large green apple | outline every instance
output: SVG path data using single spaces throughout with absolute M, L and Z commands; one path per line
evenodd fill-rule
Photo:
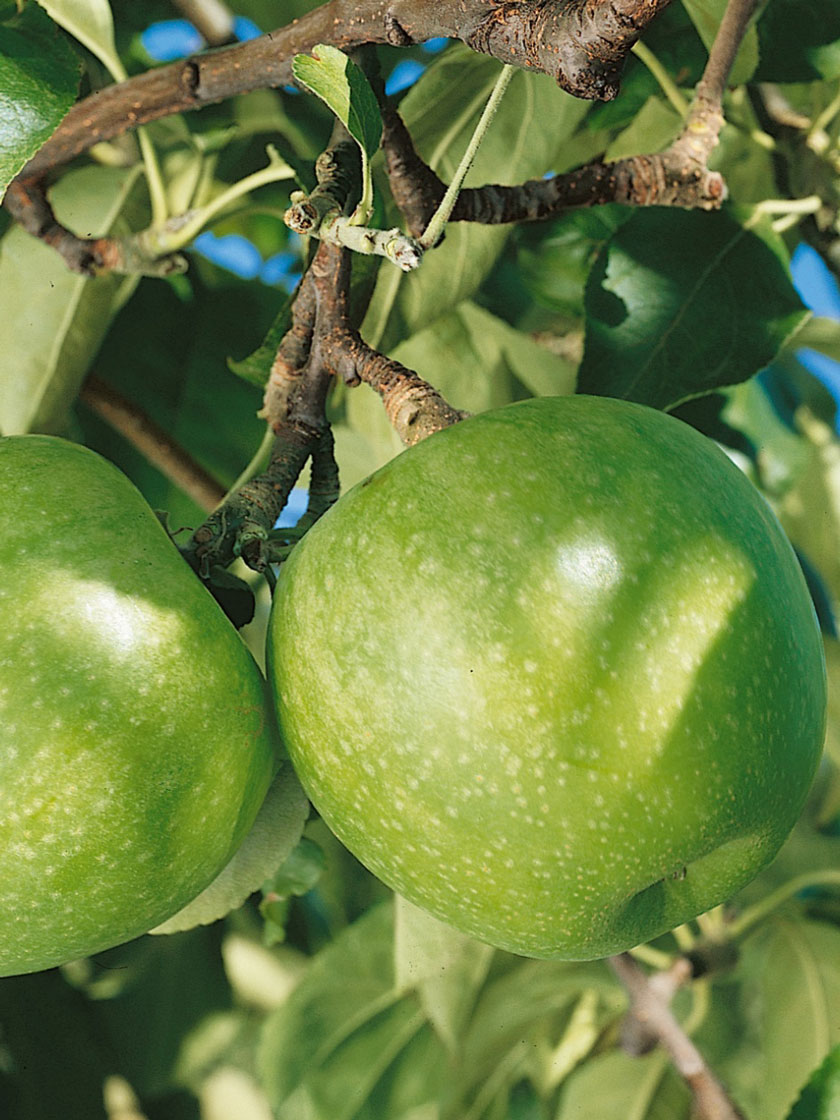
M 303 540 L 282 570 L 272 611 L 268 653 L 280 728 L 305 789 L 338 837 L 388 885 L 452 925 L 504 949 L 537 957 L 592 958 L 628 949 L 719 903 L 749 881 L 776 853 L 800 812 L 820 754 L 827 703 L 823 654 L 815 616 L 796 558 L 764 500 L 720 450 L 685 424 L 660 412 L 620 401 L 577 396 L 527 401 L 464 421 L 411 448 L 343 497 Z
M 118 470 L 86 448 L 48 436 L 0 438 L 0 976 L 42 969 L 135 937 L 172 915 L 208 884 L 227 862 L 253 820 L 279 763 L 276 734 L 266 716 L 263 679 L 243 642 L 178 553 L 144 499 Z

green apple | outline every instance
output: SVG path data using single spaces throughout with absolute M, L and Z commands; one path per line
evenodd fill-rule
M 280 761 L 276 733 L 266 714 L 263 678 L 243 642 L 174 547 L 152 511 L 124 474 L 86 448 L 48 436 L 0 438 L 0 959 L 0 976 L 37 970 L 123 942 L 164 921 L 203 889 L 229 860 L 255 816 Z
M 774 857 L 802 808 L 822 747 L 826 702 L 825 667 L 815 614 L 796 557 L 762 496 L 713 443 L 667 414 L 617 400 L 574 396 L 526 401 L 467 420 L 416 445 L 346 494 L 303 540 L 281 571 L 271 618 L 268 650 L 280 730 L 309 797 L 339 838 L 389 886 L 451 925 L 504 949 L 531 956 L 587 960 L 629 949 L 731 897 Z

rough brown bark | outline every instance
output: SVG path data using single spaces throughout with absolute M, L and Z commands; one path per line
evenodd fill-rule
M 576 96 L 609 100 L 617 94 L 620 69 L 627 54 L 652 20 L 672 0 L 526 0 L 504 3 L 480 0 L 332 0 L 301 18 L 261 37 L 156 68 L 94 93 L 71 109 L 56 132 L 22 170 L 21 179 L 36 177 L 73 159 L 97 142 L 108 140 L 139 125 L 175 113 L 194 110 L 260 88 L 277 88 L 292 82 L 291 58 L 324 41 L 347 51 L 366 43 L 412 44 L 436 37 L 458 38 L 474 49 L 519 66 L 551 74 L 561 85 Z

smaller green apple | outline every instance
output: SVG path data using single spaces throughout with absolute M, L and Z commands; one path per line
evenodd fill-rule
M 414 446 L 348 493 L 305 537 L 282 570 L 271 615 L 268 652 L 280 729 L 305 789 L 338 838 L 387 884 L 443 920 L 493 945 L 535 957 L 583 959 L 618 953 L 684 922 L 731 896 L 771 860 L 797 819 L 821 753 L 826 709 L 825 667 L 815 614 L 797 560 L 765 500 L 714 444 L 667 414 L 615 400 L 576 396 L 527 401 L 464 421 Z
M 49 436 L 0 438 L 0 809 L 0 976 L 39 970 L 124 942 L 163 922 L 200 892 L 225 866 L 254 820 L 279 761 L 278 741 L 264 703 L 264 681 L 244 643 L 178 553 L 149 506 L 125 476 L 90 450 Z

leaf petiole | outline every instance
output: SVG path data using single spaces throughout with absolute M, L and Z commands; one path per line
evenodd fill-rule
M 483 112 L 478 122 L 465 152 L 451 182 L 446 191 L 442 200 L 419 241 L 420 246 L 424 251 L 434 246 L 440 239 L 460 193 L 463 183 L 516 68 L 506 63 L 499 75 Z

